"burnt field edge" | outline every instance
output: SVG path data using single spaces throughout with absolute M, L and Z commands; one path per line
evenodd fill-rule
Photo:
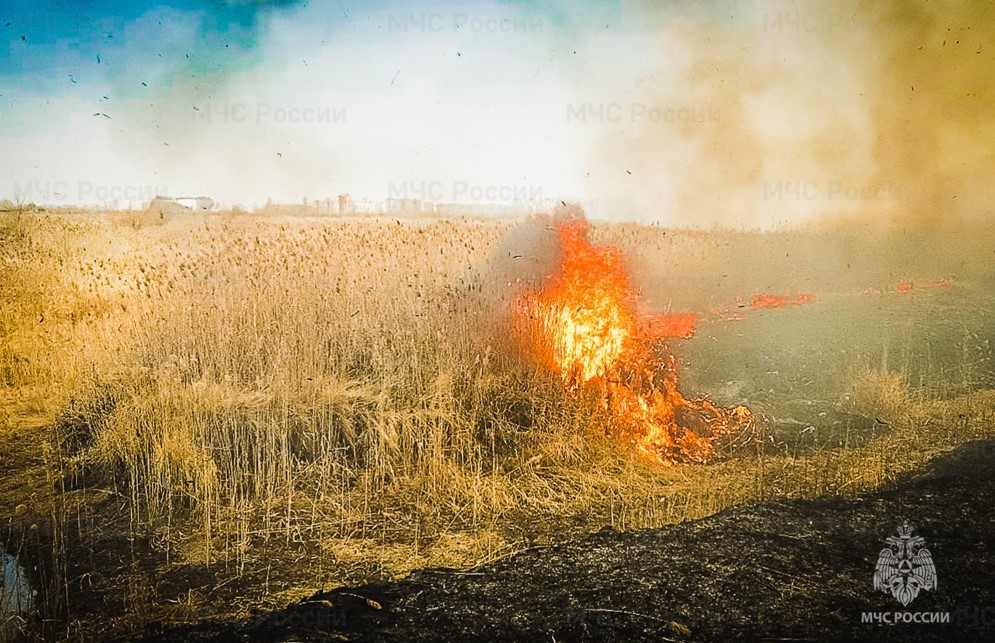
M 161 641 L 500 640 L 853 640 L 945 640 L 983 637 L 995 630 L 995 552 L 990 545 L 995 538 L 995 481 L 990 474 L 995 461 L 995 440 L 968 441 L 880 490 L 849 497 L 753 502 L 727 509 L 705 518 L 667 527 L 618 532 L 609 528 L 565 544 L 530 549 L 470 570 L 422 569 L 397 582 L 367 584 L 317 593 L 284 609 L 234 621 L 209 621 L 178 627 L 151 624 L 139 641 Z M 889 593 L 874 591 L 872 577 L 885 538 L 904 522 L 912 524 L 932 554 L 937 571 L 937 588 L 922 592 L 905 608 Z M 944 622 L 890 624 L 866 618 L 865 613 L 901 620 L 905 612 L 935 614 Z

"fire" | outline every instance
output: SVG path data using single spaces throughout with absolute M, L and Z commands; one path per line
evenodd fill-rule
M 671 337 L 688 338 L 692 337 L 697 327 L 698 317 L 697 313 L 682 313 L 678 314 L 662 314 L 649 317 L 645 322 L 645 332 L 652 337 Z
M 563 255 L 558 273 L 550 276 L 541 289 L 524 293 L 516 303 L 516 319 L 530 346 L 547 365 L 560 374 L 565 385 L 572 390 L 595 386 L 613 419 L 615 432 L 629 440 L 641 456 L 656 463 L 704 462 L 713 454 L 716 441 L 722 436 L 745 429 L 753 423 L 748 408 L 723 409 L 705 400 L 686 399 L 677 389 L 676 360 L 671 356 L 660 357 L 658 349 L 662 337 L 692 337 L 699 319 L 695 313 L 652 315 L 641 312 L 637 291 L 630 284 L 619 248 L 591 246 L 586 239 L 587 222 L 579 220 L 557 227 Z
M 792 299 L 781 295 L 774 295 L 762 293 L 758 293 L 751 298 L 750 305 L 751 309 L 757 309 L 783 307 L 795 304 L 797 305 L 811 303 L 815 301 L 815 296 L 811 293 L 801 293 Z
M 605 376 L 629 348 L 638 329 L 631 305 L 635 296 L 623 267 L 619 249 L 591 247 L 584 239 L 586 223 L 580 220 L 574 224 L 560 226 L 557 230 L 563 251 L 560 274 L 550 277 L 541 295 L 525 296 L 522 307 L 528 317 L 538 323 L 537 331 L 546 341 L 543 347 L 546 360 L 563 375 L 565 381 L 576 384 Z
M 900 294 L 909 294 L 919 290 L 938 288 L 948 288 L 954 285 L 953 280 L 946 278 L 929 281 L 914 281 L 908 280 L 897 283 L 892 290 L 873 287 L 864 288 L 861 292 L 863 295 L 874 296 L 892 292 Z
M 895 291 L 902 294 L 908 294 L 918 289 L 941 288 L 949 287 L 953 285 L 953 281 L 945 278 L 926 282 L 921 282 L 905 281 L 899 282 L 896 286 Z

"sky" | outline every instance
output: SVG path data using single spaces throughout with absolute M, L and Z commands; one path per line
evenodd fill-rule
M 980 198 L 993 152 L 991 120 L 994 21 L 988 3 L 818 2 L 594 0 L 455 2 L 218 1 L 0 0 L 0 197 L 52 205 L 139 206 L 156 194 L 175 196 L 207 195 L 229 206 L 322 199 L 348 192 L 356 198 L 420 198 L 437 202 L 581 201 L 597 217 L 686 225 L 770 226 L 822 217 L 860 214 L 927 217 L 957 200 L 957 211 L 984 210 L 988 200 Z

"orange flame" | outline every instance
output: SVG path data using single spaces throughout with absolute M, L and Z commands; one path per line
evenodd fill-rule
M 679 313 L 677 314 L 661 314 L 648 317 L 644 323 L 644 332 L 651 337 L 658 338 L 670 337 L 687 338 L 692 337 L 697 327 L 698 317 L 697 313 Z
M 575 223 L 561 226 L 557 230 L 563 250 L 560 274 L 549 278 L 541 295 L 526 294 L 520 308 L 526 312 L 528 318 L 536 321 L 538 334 L 546 340 L 543 350 L 545 359 L 563 375 L 565 381 L 586 382 L 594 378 L 604 376 L 623 354 L 637 331 L 637 323 L 630 309 L 634 296 L 623 266 L 619 249 L 592 247 L 584 239 L 587 222 L 580 220 Z
M 953 285 L 953 281 L 945 278 L 927 282 L 917 281 L 919 282 L 907 281 L 903 281 L 897 284 L 895 289 L 897 293 L 906 294 L 911 293 L 915 290 L 919 289 L 940 288 L 949 287 Z
M 811 293 L 799 293 L 793 300 L 781 295 L 774 295 L 762 293 L 758 293 L 751 298 L 750 305 L 751 309 L 757 309 L 783 307 L 794 304 L 805 304 L 815 302 L 815 295 Z
M 558 372 L 571 391 L 586 386 L 596 386 L 613 419 L 615 431 L 629 440 L 641 456 L 656 463 L 703 462 L 713 455 L 717 438 L 752 426 L 752 416 L 748 408 L 722 409 L 707 401 L 685 399 L 677 389 L 676 362 L 672 356 L 656 357 L 654 349 L 662 337 L 692 337 L 698 320 L 695 313 L 652 315 L 639 314 L 638 294 L 630 284 L 622 262 L 622 252 L 617 248 L 592 246 L 586 241 L 587 222 L 579 220 L 557 227 L 563 253 L 558 274 L 551 275 L 540 290 L 525 292 L 517 301 L 516 318 L 531 347 L 549 367 Z

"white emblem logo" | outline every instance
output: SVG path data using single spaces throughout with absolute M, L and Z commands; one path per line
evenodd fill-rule
M 898 536 L 889 536 L 884 541 L 889 545 L 880 552 L 874 574 L 874 589 L 890 593 L 905 607 L 918 596 L 920 590 L 934 590 L 937 585 L 936 571 L 930 551 L 923 546 L 925 541 L 921 536 L 912 536 L 913 528 L 906 523 L 897 527 Z

